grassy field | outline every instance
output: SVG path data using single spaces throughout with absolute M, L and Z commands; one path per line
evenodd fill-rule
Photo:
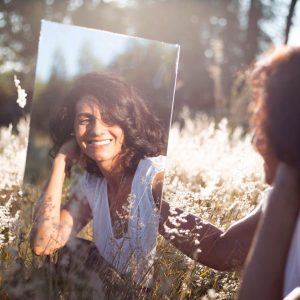
M 226 120 L 216 124 L 203 114 L 193 119 L 185 112 L 186 126 L 182 129 L 175 123 L 171 129 L 169 147 L 167 173 L 164 189 L 164 198 L 173 204 L 199 216 L 203 219 L 225 229 L 253 209 L 259 200 L 261 193 L 266 187 L 263 181 L 263 171 L 261 158 L 252 150 L 250 134 L 244 135 L 241 129 L 230 130 Z M 28 121 L 22 120 L 19 125 L 19 135 L 14 135 L 11 128 L 0 129 L 0 188 L 0 215 L 1 290 L 0 299 L 123 299 L 133 294 L 134 288 L 129 283 L 119 282 L 116 274 L 111 275 L 116 279 L 110 280 L 111 286 L 96 291 L 76 278 L 71 282 L 57 276 L 51 270 L 53 257 L 46 261 L 50 266 L 45 273 L 45 258 L 34 257 L 27 242 L 31 225 L 33 205 L 40 191 L 39 187 L 27 187 L 22 189 L 20 185 L 25 161 L 28 126 Z M 159 237 L 158 242 L 158 258 L 156 262 L 154 287 L 148 296 L 139 295 L 138 298 L 157 299 L 232 299 L 239 286 L 239 274 L 215 271 L 192 261 Z M 82 235 L 91 235 L 88 227 Z

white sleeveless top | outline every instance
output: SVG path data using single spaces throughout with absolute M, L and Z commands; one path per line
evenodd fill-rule
M 93 233 L 94 241 L 101 255 L 112 265 L 122 274 L 128 274 L 135 283 L 147 286 L 151 285 L 152 273 L 152 268 L 154 261 L 156 250 L 156 242 L 159 220 L 159 212 L 154 201 L 152 193 L 152 182 L 155 175 L 165 169 L 165 156 L 160 156 L 156 157 L 142 159 L 139 163 L 132 182 L 129 207 L 128 230 L 121 238 L 114 238 L 108 201 L 107 186 L 107 182 L 105 178 L 92 175 L 87 173 L 81 177 L 78 186 L 87 200 L 91 209 L 93 220 Z
M 290 246 L 287 260 L 285 268 L 283 295 L 285 297 L 296 288 L 300 286 L 300 213 L 297 221 L 294 231 L 292 239 Z M 272 189 L 273 188 L 269 188 L 263 193 L 261 202 L 262 212 L 264 213 L 267 205 L 268 197 Z

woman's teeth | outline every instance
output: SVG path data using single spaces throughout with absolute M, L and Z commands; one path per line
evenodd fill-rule
M 96 141 L 89 141 L 88 143 L 91 145 L 97 145 L 99 146 L 109 144 L 111 140 L 109 139 L 104 139 L 106 140 Z

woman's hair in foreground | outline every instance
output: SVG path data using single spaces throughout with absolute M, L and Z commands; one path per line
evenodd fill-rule
M 256 65 L 252 75 L 253 101 L 253 115 L 252 120 L 255 131 L 255 135 L 263 144 L 258 146 L 262 148 L 261 151 L 270 151 L 275 154 L 277 159 L 291 165 L 294 165 L 300 169 L 300 48 L 283 47 L 270 55 Z
M 133 173 L 141 159 L 147 156 L 157 156 L 162 154 L 166 154 L 166 145 L 165 132 L 159 121 L 151 110 L 135 89 L 121 78 L 113 74 L 101 73 L 89 73 L 78 78 L 67 96 L 62 102 L 59 109 L 50 122 L 50 132 L 54 145 L 51 151 L 51 156 L 55 156 L 62 144 L 71 138 L 74 132 L 74 124 L 76 103 L 84 96 L 89 95 L 96 97 L 101 108 L 101 116 L 104 122 L 108 124 L 112 124 L 120 126 L 124 132 L 124 141 L 120 156 L 120 160 L 126 172 Z M 85 157 L 85 168 L 90 173 L 101 175 L 100 171 L 96 164 L 92 159 Z

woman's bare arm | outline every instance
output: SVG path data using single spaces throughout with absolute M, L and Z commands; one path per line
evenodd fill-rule
M 267 207 L 261 222 L 251 250 L 239 294 L 239 299 L 282 299 L 285 266 L 294 229 L 299 213 L 300 202 L 299 181 L 299 177 L 296 171 L 281 162 L 278 168 L 273 191 L 270 195 Z
M 65 175 L 66 166 L 69 162 L 70 159 L 74 157 L 74 153 L 72 153 L 75 143 L 70 141 L 63 145 L 53 162 L 49 178 L 44 188 L 43 192 L 38 201 L 35 209 L 33 226 L 31 232 L 31 246 L 34 252 L 38 255 L 49 255 L 66 244 L 71 234 L 75 234 L 91 219 L 90 210 L 87 201 L 82 201 L 83 196 L 76 193 L 72 194 L 68 203 L 61 209 L 61 204 L 62 192 Z
M 162 201 L 160 226 L 159 231 L 166 239 L 182 252 L 198 262 L 207 266 L 221 271 L 239 269 L 244 263 L 257 225 L 260 217 L 261 212 L 259 208 L 243 219 L 233 224 L 228 230 L 224 232 L 212 224 L 204 222 L 201 218 L 195 216 L 187 213 L 177 208 L 172 208 L 167 202 Z
M 195 216 L 187 213 L 177 208 L 173 208 L 166 202 L 162 200 L 161 207 L 159 233 L 168 241 L 186 255 L 199 262 L 205 265 L 218 270 L 231 270 L 240 268 L 243 265 L 250 247 L 261 213 L 260 207 L 258 207 L 250 214 L 232 225 L 228 230 L 224 232 L 212 224 L 204 222 L 201 218 Z M 153 194 L 155 199 L 160 199 L 163 183 L 163 173 L 159 173 L 154 179 L 153 186 Z

